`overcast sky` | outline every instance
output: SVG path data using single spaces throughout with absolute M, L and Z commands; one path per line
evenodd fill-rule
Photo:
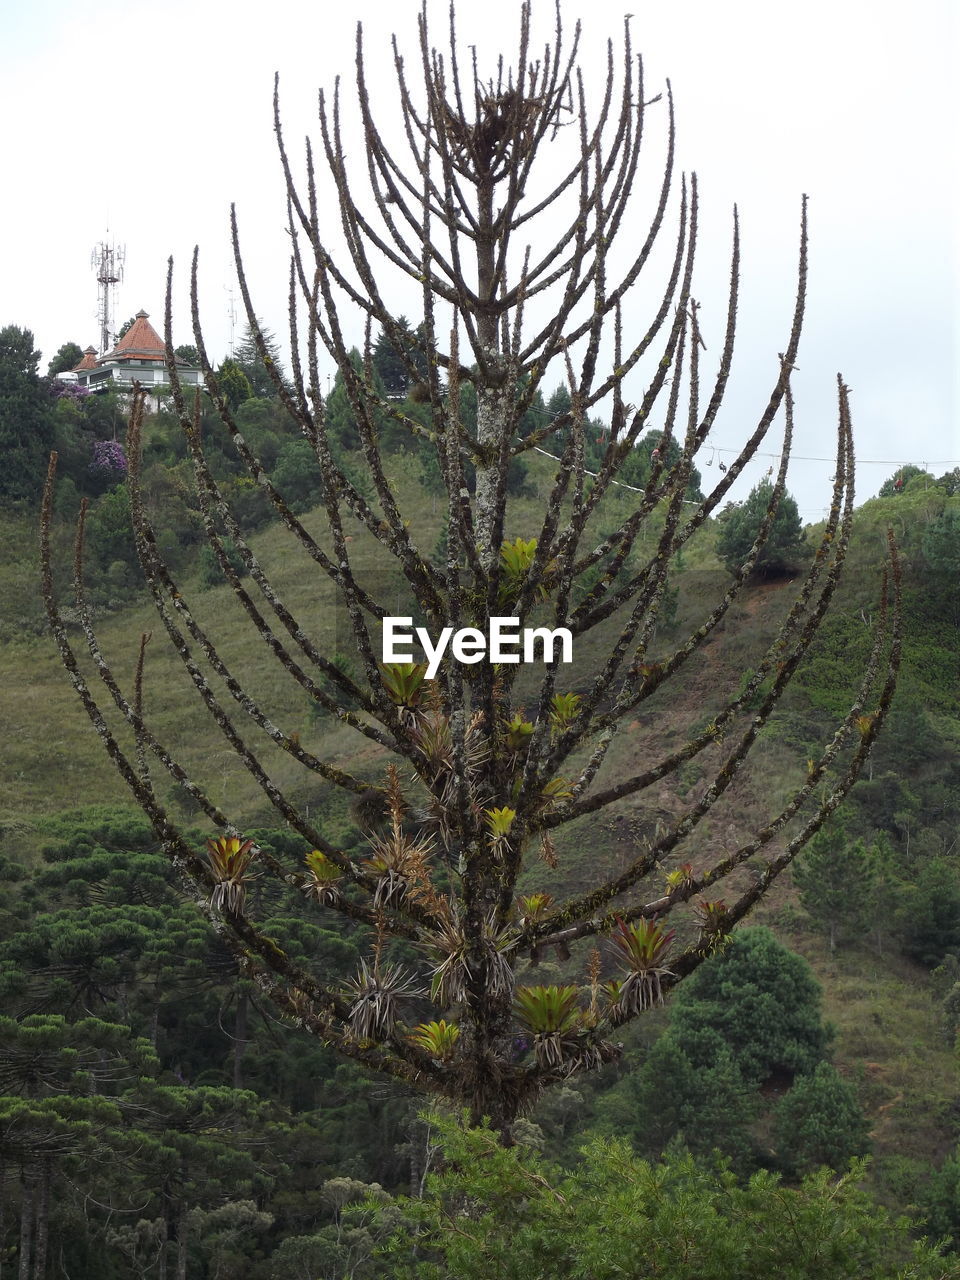
M 807 521 L 821 516 L 832 464 L 836 372 L 852 387 L 860 498 L 867 498 L 903 463 L 926 464 L 936 475 L 960 462 L 958 408 L 957 77 L 960 53 L 954 0 L 809 0 L 801 6 L 755 0 L 562 0 L 565 20 L 584 19 L 583 64 L 589 90 L 600 95 L 606 36 L 621 40 L 623 13 L 630 6 L 635 46 L 644 56 L 648 98 L 670 77 L 677 104 L 680 166 L 697 171 L 701 183 L 704 269 L 699 287 L 709 367 L 720 345 L 731 204 L 739 204 L 744 245 L 743 302 L 739 371 L 715 436 L 717 462 L 732 451 L 765 404 L 792 308 L 801 192 L 810 196 L 811 266 L 808 318 L 797 364 L 798 434 L 789 484 Z M 161 329 L 166 258 L 175 256 L 179 297 L 187 297 L 189 253 L 199 243 L 208 349 L 219 360 L 230 342 L 229 203 L 236 200 L 257 310 L 278 333 L 284 329 L 288 241 L 284 230 L 285 204 L 271 129 L 273 71 L 280 71 L 288 141 L 315 133 L 316 90 L 338 74 L 352 87 L 355 22 L 363 19 L 372 66 L 371 97 L 388 121 L 396 112 L 387 56 L 393 30 L 413 61 L 418 0 L 355 0 L 351 6 L 314 1 L 110 0 L 86 8 L 61 0 L 32 0 L 0 14 L 0 109 L 4 123 L 0 323 L 29 327 L 47 362 L 65 341 L 97 345 L 97 290 L 90 251 L 107 236 L 126 247 L 125 277 L 118 293 L 117 324 L 143 306 Z M 459 7 L 462 44 L 478 43 L 482 68 L 501 42 L 508 57 L 515 47 L 517 3 L 488 0 Z M 534 21 L 540 44 L 552 34 L 552 4 L 535 0 Z M 177 306 L 177 342 L 192 342 L 185 307 Z M 434 4 L 437 40 L 444 39 L 446 6 Z M 650 112 L 651 148 L 656 158 L 660 119 Z M 758 460 L 747 480 L 754 483 L 775 457 Z

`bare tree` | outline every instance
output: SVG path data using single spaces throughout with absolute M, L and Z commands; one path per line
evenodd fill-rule
M 266 647 L 321 711 L 374 744 L 387 769 L 377 782 L 347 771 L 274 723 L 230 669 L 165 565 L 138 487 L 143 393 L 136 395 L 128 435 L 131 505 L 140 560 L 164 627 L 220 732 L 304 846 L 305 864 L 285 863 L 252 844 L 154 736 L 143 710 L 143 640 L 134 692 L 122 690 L 91 626 L 82 586 L 82 515 L 76 563 L 77 612 L 98 673 L 136 746 L 125 747 L 96 700 L 56 608 L 45 534 L 44 587 L 61 656 L 101 739 L 202 907 L 264 992 L 297 1024 L 357 1062 L 488 1116 L 503 1129 L 549 1085 L 616 1057 L 611 1030 L 654 1006 L 727 937 L 852 787 L 886 714 L 900 656 L 895 576 L 884 582 L 876 643 L 847 716 L 781 806 L 749 837 L 718 853 L 701 840 L 704 820 L 727 795 L 812 643 L 837 585 L 852 526 L 854 461 L 847 391 L 839 377 L 836 470 L 827 525 L 780 632 L 709 722 L 641 769 L 615 776 L 607 757 L 619 731 L 647 704 L 661 708 L 720 628 L 755 563 L 783 496 L 794 421 L 790 380 L 801 332 L 807 271 L 806 203 L 804 199 L 795 315 L 754 430 L 707 497 L 688 500 L 693 463 L 716 421 L 733 359 L 740 248 L 734 211 L 728 311 L 718 364 L 707 389 L 701 386 L 702 331 L 692 285 L 698 221 L 696 177 L 675 180 L 671 90 L 648 100 L 626 21 L 621 59 L 610 46 L 603 98 L 591 117 L 577 57 L 579 25 L 567 47 L 557 5 L 554 39 L 534 56 L 528 3 L 521 6 L 517 61 L 484 80 L 476 61 L 459 56 L 452 8 L 447 52 L 432 47 L 425 8 L 419 18 L 419 62 L 411 73 L 393 42 L 404 150 L 387 146 L 370 104 L 361 31 L 357 35 L 357 91 L 366 163 L 345 156 L 339 90 L 320 99 L 321 157 L 307 143 L 304 178 L 298 181 L 274 110 L 289 211 L 291 381 L 274 376 L 277 397 L 314 451 L 325 481 L 326 546 L 311 538 L 240 434 L 205 351 L 193 268 L 194 337 L 211 399 L 251 475 L 268 494 L 283 524 L 338 592 L 363 673 L 354 677 L 316 647 L 308 623 L 286 608 L 236 521 L 200 446 L 199 413 L 179 391 L 167 297 L 168 364 L 209 540 L 225 575 Z M 522 665 L 445 661 L 431 681 L 423 663 L 384 663 L 378 630 L 391 602 L 359 570 L 349 528 L 367 529 L 389 553 L 430 636 L 447 627 L 488 632 L 492 616 L 568 628 L 576 645 L 605 626 L 602 658 L 562 692 L 558 663 L 545 664 L 531 693 Z M 757 541 L 730 584 L 680 644 L 652 649 L 672 566 L 782 418 L 781 461 Z M 624 867 L 561 899 L 517 890 L 522 872 L 557 857 L 552 832 L 655 787 L 695 760 L 708 772 L 695 797 L 636 846 Z M 246 890 L 258 875 L 258 898 L 297 891 L 305 911 L 344 914 L 368 932 L 372 950 L 346 986 L 292 962 L 263 932 Z M 237 725 L 249 721 L 314 776 L 354 795 L 369 837 L 369 855 L 357 860 L 334 847 L 274 780 Z M 384 415 L 409 431 L 412 445 L 436 456 L 447 496 L 448 539 L 444 563 L 423 554 L 412 513 L 401 510 L 376 438 Z M 319 368 L 322 351 L 336 361 L 357 425 L 372 498 L 327 434 Z M 551 477 L 539 528 L 508 542 L 508 466 L 533 450 Z M 665 119 L 665 161 L 650 223 L 641 239 L 629 217 L 651 104 Z M 660 303 L 629 339 L 622 312 L 659 239 L 672 201 L 677 219 Z M 171 774 L 222 834 L 204 852 L 191 846 L 162 806 L 147 761 Z M 376 392 L 371 357 L 375 326 L 407 361 L 429 419 Z M 590 946 L 585 985 L 532 983 L 530 971 L 547 947 Z M 617 475 L 641 435 L 655 423 L 664 434 L 645 487 L 624 502 Z M 567 382 L 571 407 L 531 430 L 521 425 L 551 369 Z M 391 272 L 421 290 L 423 323 L 413 342 L 386 297 Z M 587 470 L 588 414 L 602 408 L 610 427 L 600 466 Z M 260 355 L 271 363 L 246 282 L 235 216 L 232 233 L 240 285 Z M 330 248 L 318 168 L 332 182 L 343 244 Z M 354 313 L 366 324 L 366 358 L 352 362 L 344 323 Z M 224 549 L 224 534 L 234 542 L 260 597 L 240 581 Z M 475 431 L 460 411 L 468 383 L 476 393 Z M 626 379 L 643 387 L 638 406 L 625 403 Z M 407 946 L 406 961 L 384 953 L 391 939 Z M 50 526 L 53 464 L 43 527 Z

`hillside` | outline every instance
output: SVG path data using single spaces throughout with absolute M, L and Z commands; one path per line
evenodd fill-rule
M 698 843 L 730 849 L 771 815 L 801 777 L 815 742 L 824 741 L 849 697 L 876 608 L 885 528 L 892 524 L 904 553 L 908 601 L 906 659 L 893 715 L 866 776 L 844 809 L 848 833 L 889 850 L 886 919 L 876 926 L 852 918 L 835 951 L 785 875 L 755 914 L 792 951 L 806 958 L 823 988 L 824 1016 L 836 1028 L 829 1058 L 853 1089 L 869 1125 L 873 1161 L 867 1178 L 878 1196 L 897 1211 L 924 1204 L 931 1175 L 956 1148 L 960 1124 L 953 1041 L 960 1013 L 953 985 L 960 973 L 960 873 L 955 838 L 960 812 L 960 639 L 949 593 L 944 593 L 927 535 L 958 499 L 941 488 L 915 485 L 904 493 L 867 503 L 858 513 L 846 579 L 808 667 L 764 735 L 763 748 L 697 832 Z M 40 854 L 61 816 L 93 805 L 126 806 L 125 790 L 94 739 L 37 613 L 33 520 L 10 512 L 0 515 L 3 593 L 8 605 L 0 661 L 6 732 L 0 740 L 0 853 L 30 871 L 44 867 Z M 128 598 L 112 603 L 105 589 L 97 606 L 97 633 L 123 687 L 131 687 L 140 634 L 150 630 L 144 703 L 155 732 L 244 828 L 277 828 L 276 816 L 209 721 L 159 630 L 153 607 Z M 648 704 L 617 740 L 604 769 L 616 779 L 709 721 L 718 704 L 775 636 L 794 596 L 791 577 L 752 584 L 685 675 Z M 380 779 L 386 762 L 381 748 L 311 714 L 305 694 L 272 668 L 227 586 L 209 585 L 196 562 L 186 562 L 177 581 L 233 672 L 254 690 L 265 712 L 304 743 L 365 777 Z M 641 840 L 697 794 L 710 760 L 701 760 L 649 792 L 559 833 L 556 869 L 534 862 L 521 888 L 555 895 L 587 886 L 598 867 L 622 866 Z M 252 545 L 288 605 L 325 650 L 348 654 L 350 644 L 314 567 L 291 553 L 284 530 L 269 524 L 252 535 Z M 340 1127 L 339 1107 L 361 1105 L 381 1133 L 351 1168 L 361 1179 L 403 1169 L 387 1152 L 411 1103 L 388 1088 L 372 1095 L 337 1072 L 338 1085 L 312 1097 Z M 726 574 L 715 554 L 715 522 L 694 541 L 676 578 L 674 616 L 657 636 L 655 654 L 666 653 L 722 592 Z M 608 1068 L 598 1080 L 578 1079 L 572 1103 L 547 1101 L 534 1117 L 553 1149 L 570 1159 L 584 1125 L 603 1125 L 605 1092 L 613 1099 L 624 1069 Z M 328 786 L 308 779 L 288 755 L 265 753 L 273 777 L 339 843 L 358 838 L 347 806 Z M 413 455 L 392 457 L 391 474 L 415 536 L 428 548 L 441 536 L 441 519 Z M 233 1049 L 208 1029 L 209 1057 L 203 1078 L 217 1084 L 231 1077 L 271 1091 L 264 1048 L 251 1049 L 242 1075 Z M 527 493 L 511 503 L 508 537 L 523 536 L 534 521 L 547 475 L 534 469 Z M 667 1020 L 657 1012 L 628 1037 L 627 1065 L 642 1060 Z M 365 574 L 382 586 L 383 564 L 378 544 L 358 538 L 354 550 Z M 188 823 L 194 818 L 170 780 L 160 778 L 159 793 Z M 576 653 L 587 670 L 604 640 L 600 634 Z M 325 546 L 321 514 L 310 509 L 303 523 Z M 534 981 L 565 976 L 562 962 L 546 961 Z M 293 1064 L 285 1089 L 288 1104 L 303 1092 Z M 68 552 L 67 525 L 56 532 L 62 555 Z M 326 1172 L 337 1173 L 342 1133 Z M 762 1118 L 755 1139 L 770 1142 Z M 300 1071 L 317 1067 L 306 1050 Z M 333 1064 L 324 1056 L 323 1073 L 333 1080 Z

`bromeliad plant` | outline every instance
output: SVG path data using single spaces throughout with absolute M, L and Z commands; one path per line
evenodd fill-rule
M 412 999 L 420 993 L 416 977 L 399 964 L 382 964 L 377 953 L 372 965 L 362 958 L 357 975 L 347 980 L 346 989 L 350 1003 L 347 1019 L 350 1030 L 357 1039 L 364 1041 L 381 1041 L 391 1036 L 398 1021 L 401 1001 Z
M 694 883 L 693 863 L 685 862 L 668 873 L 666 877 L 666 887 L 669 892 L 687 888 Z
M 514 988 L 513 952 L 518 940 L 515 931 L 498 926 L 496 915 L 491 914 L 480 926 L 480 946 L 471 948 L 466 930 L 457 913 L 453 913 L 449 917 L 440 919 L 425 949 L 431 964 L 431 999 L 441 1009 L 461 1006 L 470 1001 L 472 990 L 475 998 L 482 980 L 488 993 L 501 1000 L 510 996 Z
M 517 900 L 517 908 L 521 925 L 525 927 L 545 918 L 555 902 L 553 895 L 545 892 L 537 892 L 527 895 L 520 895 Z
M 242 840 L 237 837 L 208 838 L 207 847 L 208 863 L 215 883 L 209 899 L 212 910 L 238 915 L 243 912 L 248 884 L 257 877 L 249 873 L 249 867 L 258 854 L 253 840 Z
M 389 812 L 389 829 L 385 832 L 371 834 L 368 838 L 371 854 L 364 864 L 375 879 L 373 905 L 376 910 L 389 906 L 397 907 L 407 898 L 436 906 L 439 902 L 433 890 L 429 864 L 435 842 L 433 836 L 422 833 L 412 836 L 405 831 L 403 823 L 407 807 L 403 797 L 398 771 L 392 765 L 388 767 L 385 794 Z
M 548 1071 L 562 1069 L 574 1045 L 573 1034 L 581 1025 L 578 987 L 571 985 L 539 985 L 535 986 L 521 986 L 516 989 L 514 1004 L 516 1012 L 523 1026 L 532 1034 L 536 1058 L 539 1065 Z
M 507 848 L 511 830 L 517 817 L 516 811 L 508 806 L 486 809 L 484 816 L 490 839 L 490 847 L 495 857 L 502 858 Z
M 425 951 L 430 963 L 430 996 L 434 1004 L 441 1009 L 458 1007 L 464 1004 L 468 997 L 468 982 L 471 976 L 469 961 L 469 948 L 465 934 L 455 914 L 438 923 L 429 943 L 425 945 Z
M 451 820 L 451 811 L 461 796 L 465 781 L 473 811 L 479 813 L 486 790 L 483 779 L 484 769 L 490 754 L 489 736 L 483 731 L 483 717 L 479 712 L 475 713 L 467 726 L 462 742 L 455 742 L 451 724 L 434 693 L 410 730 L 411 741 L 422 756 L 421 773 L 430 781 L 423 815 L 425 829 L 434 830 L 447 851 L 451 847 L 455 825 Z
M 512 542 L 504 542 L 501 547 L 500 556 L 501 579 L 498 601 L 501 608 L 512 608 L 521 595 L 529 573 L 535 562 L 538 542 L 536 538 L 526 540 L 518 537 Z M 541 581 L 536 588 L 536 597 L 541 600 L 546 599 L 549 590 Z
M 426 663 L 408 663 L 380 664 L 382 683 L 388 697 L 410 720 L 414 719 L 423 693 L 423 685 L 427 669 Z
M 848 391 L 839 379 L 836 460 L 827 516 L 777 636 L 685 723 L 673 721 L 706 646 L 731 623 L 784 496 L 794 428 L 791 381 L 802 328 L 808 266 L 806 204 L 802 206 L 794 315 L 758 396 L 759 412 L 713 487 L 703 494 L 695 462 L 709 448 L 731 371 L 739 301 L 739 230 L 734 217 L 726 318 L 708 343 L 694 285 L 700 211 L 696 178 L 677 175 L 671 92 L 649 93 L 625 22 L 620 60 L 609 49 L 596 112 L 559 4 L 551 13 L 552 44 L 534 38 L 530 4 L 519 2 L 515 67 L 505 58 L 489 78 L 471 57 L 462 58 L 452 11 L 444 53 L 432 48 L 426 9 L 418 16 L 419 53 L 394 60 L 402 153 L 389 149 L 373 114 L 386 86 L 372 88 L 360 32 L 356 52 L 360 145 L 343 137 L 341 92 L 320 99 L 320 140 L 300 170 L 287 152 L 278 105 L 274 117 L 290 225 L 290 377 L 270 361 L 276 405 L 305 443 L 322 480 L 322 507 L 302 522 L 241 429 L 203 340 L 196 258 L 192 279 L 194 334 L 206 395 L 188 403 L 179 379 L 168 285 L 166 363 L 206 537 L 245 621 L 230 620 L 226 647 L 193 610 L 144 497 L 142 447 L 146 391 L 135 392 L 125 452 L 134 538 L 145 581 L 171 645 L 211 721 L 211 741 L 189 737 L 198 772 L 156 735 L 144 642 L 129 690 L 104 651 L 84 594 L 84 510 L 80 511 L 70 627 L 58 605 L 51 555 L 55 459 L 44 499 L 41 574 L 52 634 L 89 719 L 169 856 L 252 980 L 305 1032 L 410 1089 L 429 1090 L 503 1130 L 550 1085 L 617 1052 L 609 1028 L 654 1006 L 739 923 L 852 788 L 888 712 L 900 656 L 899 578 L 892 546 L 873 649 L 841 724 L 798 767 L 790 790 L 735 847 L 705 858 L 704 828 L 732 807 L 758 741 L 808 654 L 837 589 L 853 524 L 854 458 Z M 665 642 L 661 623 L 678 561 L 761 452 L 781 457 L 752 549 L 682 637 Z M 558 666 L 443 660 L 430 682 L 421 663 L 382 664 L 383 618 L 416 615 L 431 636 L 489 627 L 508 612 L 524 630 L 568 628 L 578 657 L 577 693 L 558 693 Z M 334 597 L 349 664 L 319 639 L 321 610 L 292 609 L 237 517 L 205 441 L 231 439 L 238 463 L 275 512 L 302 563 Z M 297 963 L 268 936 L 269 915 L 299 910 L 343 920 L 377 945 L 347 990 L 307 959 Z M 256 853 L 213 797 L 213 764 L 226 743 L 261 798 L 302 841 L 299 854 Z M 609 936 L 622 973 L 617 986 L 592 978 L 584 1024 L 571 986 L 515 997 L 518 968 L 548 948 L 572 960 Z M 627 804 L 633 812 L 691 767 L 703 781 L 659 827 L 650 822 L 616 865 L 593 856 L 602 821 Z M 387 429 L 441 484 L 442 546 L 427 501 L 405 511 L 381 446 Z M 228 656 L 240 625 L 294 686 L 288 705 L 311 706 L 309 726 L 284 727 L 275 680 L 239 676 Z M 351 455 L 327 414 L 322 371 L 332 361 L 360 443 Z M 164 804 L 172 784 L 218 833 L 204 856 Z M 403 402 L 386 397 L 375 370 L 376 348 L 395 351 L 418 394 Z M 665 923 L 687 919 L 706 891 L 726 894 L 724 912 L 702 920 L 699 939 L 681 946 Z M 662 297 L 641 317 L 631 292 L 651 259 L 666 264 Z M 249 291 L 235 216 L 231 229 L 240 290 L 259 354 L 270 357 Z M 509 483 L 516 461 L 527 462 L 543 501 L 534 525 L 530 498 L 515 508 Z M 523 888 L 541 876 L 540 857 L 551 869 L 555 902 L 517 905 Z M 640 483 L 620 484 L 652 425 L 661 433 Z M 417 330 L 402 325 L 386 301 L 420 292 Z M 388 942 L 416 956 L 414 974 L 380 958 Z M 697 869 L 664 889 L 662 868 L 695 856 Z M 344 852 L 342 813 L 354 814 L 361 853 Z M 647 166 L 652 116 L 661 121 L 664 150 Z M 653 214 L 640 234 L 630 201 L 642 192 Z M 457 1025 L 439 1055 L 423 1027 Z M 523 1025 L 544 1040 L 533 1053 L 517 1049 Z M 344 335 L 367 333 L 359 361 Z M 744 889 L 736 872 L 748 862 L 758 872 Z M 672 717 L 670 748 L 658 730 L 663 715 Z M 305 804 L 318 792 L 343 803 Z
M 620 966 L 627 976 L 619 984 L 616 1001 L 611 1010 L 612 1020 L 619 1024 L 638 1013 L 663 1003 L 663 979 L 674 976 L 665 964 L 666 955 L 675 936 L 675 930 L 666 930 L 654 919 L 641 918 L 630 925 L 619 918 L 610 936 Z
M 408 837 L 401 829 L 395 827 L 385 835 L 375 835 L 370 838 L 372 853 L 364 864 L 377 879 L 373 902 L 376 908 L 400 905 L 407 896 L 431 895 L 429 872 L 427 866 L 429 857 L 433 850 L 434 842 L 431 836 Z
M 551 703 L 550 720 L 554 732 L 561 732 L 571 726 L 576 719 L 582 699 L 580 695 L 574 692 L 554 695 Z
M 694 916 L 699 927 L 698 943 L 703 949 L 712 950 L 721 945 L 728 935 L 727 922 L 727 906 L 723 900 L 710 901 L 702 898 L 693 903 Z
M 521 712 L 517 712 L 506 726 L 506 739 L 507 745 L 512 752 L 521 753 L 529 744 L 529 740 L 533 736 L 535 729 L 533 722 L 525 720 Z
M 321 906 L 333 906 L 340 901 L 340 885 L 343 878 L 343 873 L 340 867 L 319 850 L 313 850 L 306 855 L 305 861 L 310 874 L 301 887 L 305 895 L 312 898 Z
M 407 1037 L 412 1043 L 429 1055 L 431 1059 L 449 1062 L 453 1057 L 460 1035 L 459 1026 L 441 1020 L 418 1024 Z

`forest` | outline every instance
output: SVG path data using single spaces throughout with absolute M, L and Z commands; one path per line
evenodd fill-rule
M 522 5 L 517 79 L 448 89 L 423 27 L 425 116 L 401 87 L 418 187 L 387 149 L 361 94 L 375 231 L 343 165 L 337 110 L 321 101 L 322 152 L 343 220 L 348 275 L 327 250 L 312 162 L 300 191 L 277 123 L 290 220 L 293 329 L 286 349 L 257 316 L 234 239 L 248 328 L 230 356 L 210 360 L 198 320 L 188 347 L 166 334 L 169 387 L 90 395 L 60 377 L 81 351 L 67 340 L 42 372 L 29 327 L 0 328 L 0 655 L 7 732 L 0 739 L 0 1069 L 0 1276 L 81 1278 L 648 1277 L 930 1278 L 960 1275 L 960 859 L 960 473 L 898 467 L 874 499 L 856 505 L 848 391 L 838 379 L 836 467 L 826 520 L 804 527 L 789 488 L 793 363 L 803 321 L 806 219 L 793 320 L 751 436 L 721 470 L 708 443 L 729 374 L 737 307 L 738 233 L 719 366 L 701 395 L 701 316 L 692 291 L 697 183 L 679 183 L 676 254 L 662 305 L 645 324 L 620 306 L 662 224 L 673 179 L 669 160 L 649 240 L 620 263 L 612 249 L 629 200 L 643 132 L 628 26 L 621 74 L 550 201 L 572 194 L 570 231 L 538 261 L 508 253 L 535 160 L 554 142 L 575 81 L 573 51 L 529 62 L 530 9 Z M 572 628 L 578 661 L 544 667 L 380 661 L 376 640 L 385 617 L 476 628 L 504 616 Z M 372 247 L 420 284 L 424 305 L 413 321 L 389 309 L 369 262 Z M 728 491 L 772 443 L 781 462 L 740 501 Z M 176 357 L 202 369 L 206 390 L 190 402 L 177 384 Z M 541 329 L 524 308 L 540 289 L 554 288 L 556 315 Z M 475 254 L 475 281 L 441 245 L 435 223 Z M 349 305 L 363 314 L 366 337 L 354 347 L 339 319 Z M 627 404 L 623 385 L 634 366 L 645 378 L 641 404 Z M 338 370 L 322 389 L 318 352 Z M 613 373 L 596 372 L 609 341 Z

